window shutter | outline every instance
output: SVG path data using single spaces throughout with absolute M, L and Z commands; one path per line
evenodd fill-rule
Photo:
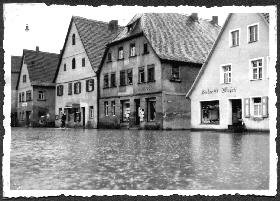
M 90 91 L 89 90 L 89 80 L 86 80 L 86 92 Z
M 245 98 L 244 101 L 244 114 L 245 118 L 249 118 L 250 116 L 250 98 Z
M 92 79 L 91 83 L 92 81 L 92 92 L 94 89 L 94 79 Z
M 224 83 L 224 78 L 223 67 L 219 67 L 220 77 L 220 84 Z
M 81 82 L 79 82 L 79 93 L 81 93 Z
M 61 85 L 61 97 L 63 94 L 64 89 L 63 91 L 63 85 Z
M 251 61 L 249 61 L 249 73 L 248 77 L 249 75 L 249 80 L 253 80 L 253 74 Z
M 262 96 L 262 117 L 268 117 L 268 96 L 264 96 L 263 98 Z

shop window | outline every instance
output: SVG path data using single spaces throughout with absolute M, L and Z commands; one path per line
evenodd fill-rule
M 94 89 L 94 79 L 88 79 L 90 80 L 86 80 L 86 91 L 89 92 L 93 91 Z
M 138 83 L 144 83 L 145 81 L 145 71 L 144 67 L 139 67 L 138 72 L 138 77 L 139 75 L 138 79 Z
M 119 47 L 118 50 L 118 59 L 120 60 L 124 58 L 124 56 L 123 47 Z
M 232 47 L 239 46 L 239 30 L 233 30 L 235 31 L 231 31 L 230 35 L 231 33 L 231 45 L 230 46 Z
M 116 113 L 115 109 L 116 109 L 115 101 L 111 101 L 112 116 L 113 115 L 114 117 Z
M 148 67 L 148 80 L 146 81 L 150 82 L 154 82 L 155 80 L 155 69 L 154 65 L 148 65 L 147 69 Z
M 72 110 L 74 114 L 74 122 L 80 122 L 81 120 L 81 115 L 80 108 L 73 108 Z
M 31 90 L 28 90 L 26 93 L 26 101 L 31 101 L 32 99 L 32 94 Z
M 82 67 L 85 67 L 85 58 L 82 58 Z
M 112 53 L 110 51 L 107 56 L 107 61 L 110 62 L 112 61 Z
M 129 121 L 130 111 L 130 104 L 129 100 L 125 100 L 127 101 L 121 101 L 122 111 L 122 122 L 127 122 Z
M 130 44 L 130 57 L 132 57 L 136 56 L 135 47 L 135 43 L 131 43 L 133 44 Z
M 95 107 L 91 106 L 89 108 L 89 118 L 91 118 L 91 120 L 94 116 L 94 108 Z
M 67 69 L 67 67 L 65 63 L 64 65 L 64 71 L 68 70 Z
M 80 94 L 81 92 L 81 82 L 78 82 L 74 83 L 74 94 Z
M 108 116 L 109 110 L 109 106 L 108 101 L 105 101 L 104 104 L 104 115 L 107 116 Z
M 75 69 L 76 67 L 76 61 L 74 57 L 72 60 L 72 69 Z
M 45 100 L 45 95 L 44 91 L 38 91 L 38 100 Z
M 127 84 L 132 85 L 133 83 L 133 70 L 132 69 L 128 69 L 127 72 Z
M 143 54 L 149 54 L 148 48 L 148 44 L 146 43 L 144 43 L 143 48 Z
M 116 74 L 115 73 L 111 73 L 111 87 L 116 87 Z
M 251 60 L 250 65 L 251 65 L 250 68 L 251 80 L 261 80 L 263 76 L 262 77 L 263 73 L 263 61 L 262 59 L 259 59 L 255 60 Z
M 57 96 L 62 96 L 63 94 L 63 85 L 58 85 L 57 88 Z
M 256 97 L 258 98 L 253 98 L 253 105 L 254 117 L 261 117 L 262 115 L 262 106 L 261 97 Z
M 219 124 L 219 101 L 205 101 L 201 102 L 201 123 L 204 124 Z
M 154 98 L 150 99 L 147 99 L 147 121 L 154 121 L 156 117 L 156 99 Z
M 256 42 L 258 39 L 258 25 L 256 24 L 254 25 L 248 26 L 248 33 L 249 41 L 248 41 L 249 43 L 254 42 Z
M 73 34 L 72 37 L 72 45 L 73 45 L 77 44 L 75 43 L 76 41 L 75 42 L 76 37 L 75 39 L 75 34 Z
M 26 75 L 23 75 L 23 83 L 27 82 L 26 81 Z
M 104 77 L 104 88 L 108 88 L 109 86 L 109 78 L 108 74 L 105 74 Z
M 125 86 L 126 84 L 126 71 L 122 70 L 124 71 L 120 71 L 120 86 Z
M 181 79 L 180 78 L 180 74 L 179 70 L 180 70 L 179 66 L 175 65 L 174 64 L 171 68 L 171 80 L 173 81 Z
M 231 70 L 231 65 L 224 65 L 226 66 L 222 66 L 223 81 L 223 83 L 228 84 L 226 83 L 231 83 L 231 73 L 232 75 Z

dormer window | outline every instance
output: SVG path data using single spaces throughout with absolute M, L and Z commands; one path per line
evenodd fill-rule
M 135 47 L 135 43 L 131 43 L 133 44 L 130 44 L 130 57 L 132 57 L 136 56 Z
M 72 45 L 75 45 L 75 34 L 73 34 L 72 37 Z
M 110 51 L 107 56 L 107 61 L 110 62 L 112 61 L 112 55 Z
M 123 47 L 119 47 L 118 50 L 118 58 L 119 60 L 124 58 L 123 51 Z

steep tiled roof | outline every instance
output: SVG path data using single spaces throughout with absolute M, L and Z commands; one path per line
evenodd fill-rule
M 47 83 L 52 83 L 58 66 L 59 56 L 61 55 L 52 53 L 38 51 L 28 50 L 23 50 L 24 61 L 27 65 L 28 72 L 29 74 L 30 82 L 38 84 L 41 83 L 45 85 Z
M 18 73 L 20 72 L 21 62 L 22 57 L 20 56 L 11 56 L 11 72 L 14 73 Z
M 85 18 L 74 16 L 72 19 L 76 26 L 80 37 L 88 56 L 93 69 L 96 71 L 98 68 L 100 64 L 102 57 L 104 53 L 106 44 L 107 44 L 112 41 L 112 40 L 119 32 L 121 28 L 122 27 L 118 27 L 119 29 L 114 31 L 110 31 L 108 28 L 108 23 L 92 20 L 87 19 Z
M 205 60 L 221 28 L 217 25 L 208 20 L 201 19 L 195 20 L 190 16 L 176 13 L 146 13 L 142 14 L 138 14 L 127 24 L 130 25 L 137 21 L 138 25 L 130 33 L 127 26 L 112 42 L 116 42 L 136 34 L 143 33 L 158 56 L 162 59 L 179 61 L 197 63 L 203 63 Z

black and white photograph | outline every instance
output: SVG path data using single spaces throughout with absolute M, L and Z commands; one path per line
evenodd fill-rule
M 217 195 L 230 194 L 275 196 L 277 183 L 276 124 L 276 77 L 277 46 L 276 6 L 226 6 L 222 7 L 168 6 L 124 6 L 48 5 L 40 3 L 6 3 L 3 7 L 4 29 L 4 62 L 5 78 L 3 111 L 5 118 L 3 122 L 5 133 L 3 143 L 3 197 L 34 197 L 66 195 L 88 196 L 95 195 Z

